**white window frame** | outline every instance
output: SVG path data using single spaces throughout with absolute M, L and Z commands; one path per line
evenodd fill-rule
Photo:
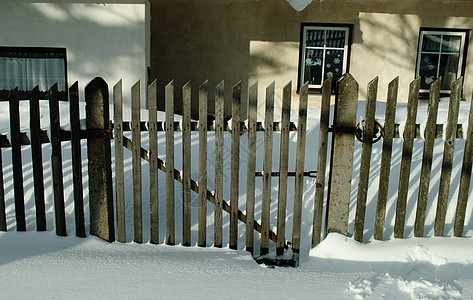
M 459 57 L 457 69 L 457 74 L 456 79 L 463 75 L 462 74 L 464 59 L 466 53 L 464 52 L 465 48 L 465 44 L 467 36 L 467 32 L 459 30 L 457 31 L 450 29 L 436 29 L 420 28 L 417 57 L 416 68 L 416 78 L 420 76 L 421 54 L 439 54 L 437 65 L 437 74 L 436 78 L 439 78 L 441 53 L 449 53 L 447 52 L 442 52 L 442 46 L 443 36 L 460 36 L 461 38 Z M 439 51 L 422 51 L 424 36 L 425 34 L 432 35 L 438 35 L 442 36 Z M 430 91 L 427 89 L 420 89 L 420 93 L 427 93 Z M 450 94 L 450 90 L 442 89 L 441 92 L 443 93 Z
M 304 76 L 306 56 L 306 49 L 319 49 L 323 50 L 322 76 L 326 75 L 325 74 L 325 56 L 327 50 L 343 50 L 343 55 L 342 74 L 346 74 L 348 67 L 349 44 L 351 31 L 351 26 L 346 24 L 322 25 L 315 25 L 303 24 L 300 44 L 301 43 L 299 75 L 299 89 L 304 83 Z M 336 30 L 345 31 L 345 42 L 343 48 L 335 47 L 326 47 L 326 35 L 324 35 L 324 45 L 316 47 L 310 46 L 306 46 L 307 34 L 308 30 Z M 309 90 L 316 91 L 321 90 L 322 84 L 309 84 Z M 323 84 L 324 79 L 322 77 L 322 82 Z

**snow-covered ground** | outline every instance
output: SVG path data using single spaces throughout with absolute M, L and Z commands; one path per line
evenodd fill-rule
M 131 182 L 127 182 L 127 243 L 108 243 L 94 237 L 78 238 L 74 236 L 70 150 L 70 143 L 63 143 L 66 213 L 69 237 L 61 238 L 54 235 L 54 227 L 49 157 L 50 145 L 43 146 L 45 185 L 47 201 L 48 232 L 35 232 L 34 205 L 32 182 L 31 157 L 28 147 L 23 147 L 24 179 L 28 233 L 15 232 L 11 154 L 9 149 L 2 150 L 7 212 L 8 233 L 0 233 L 0 281 L 1 299 L 117 298 L 121 299 L 190 298 L 274 298 L 359 299 L 440 299 L 473 298 L 473 242 L 471 238 L 473 223 L 470 205 L 467 210 L 465 238 L 452 238 L 453 216 L 457 196 L 463 140 L 457 141 L 452 182 L 446 228 L 446 238 L 412 238 L 412 230 L 415 214 L 407 214 L 405 240 L 392 239 L 399 159 L 402 144 L 399 139 L 394 145 L 393 160 L 386 223 L 385 242 L 372 241 L 373 220 L 378 182 L 379 162 L 381 142 L 373 146 L 372 173 L 368 198 L 364 245 L 338 234 L 331 234 L 317 247 L 310 250 L 310 241 L 314 188 L 314 179 L 308 177 L 305 181 L 302 244 L 302 259 L 300 268 L 270 268 L 257 264 L 244 249 L 244 225 L 240 224 L 239 250 L 158 245 L 132 243 Z M 443 141 L 436 140 L 433 173 L 426 225 L 426 235 L 431 236 L 436 205 Z M 309 110 L 306 157 L 306 171 L 315 170 L 316 144 L 318 132 L 318 109 Z M 422 141 L 416 141 L 417 148 L 414 153 L 408 208 L 414 212 L 422 152 Z M 355 209 L 358 159 L 361 147 L 356 147 L 352 197 L 350 207 L 349 233 L 353 233 L 353 220 Z M 147 217 L 147 164 L 143 162 L 144 240 L 148 240 L 149 217 Z M 176 241 L 180 243 L 180 184 L 176 184 Z M 7 133 L 9 126 L 8 107 L 3 105 L 0 109 L 0 133 Z M 213 140 L 209 132 L 209 189 L 213 190 Z M 213 244 L 213 206 L 208 204 L 208 247 Z M 197 195 L 192 195 L 193 243 L 196 243 Z M 470 102 L 462 102 L 460 120 L 465 133 Z M 193 135 L 193 178 L 197 180 L 197 137 Z M 279 135 L 275 134 L 273 161 L 273 169 L 278 170 Z M 296 134 L 291 132 L 290 171 L 294 168 Z M 448 100 L 440 104 L 438 123 L 445 123 Z M 176 133 L 176 168 L 181 169 L 180 150 L 180 133 Z M 292 232 L 292 207 L 288 204 L 286 239 Z M 42 103 L 41 127 L 48 128 L 47 103 Z M 425 104 L 420 104 L 417 123 L 425 123 L 427 109 Z M 240 182 L 245 183 L 246 152 L 242 151 Z M 125 151 L 126 179 L 131 177 L 131 154 Z M 240 210 L 245 210 L 246 186 L 241 184 L 240 193 Z M 405 120 L 405 104 L 398 104 L 397 123 Z M 85 180 L 84 187 L 86 221 L 88 219 L 88 188 Z M 384 120 L 384 103 L 378 103 L 377 120 Z M 224 243 L 228 242 L 228 216 L 224 215 Z M 63 104 L 61 125 L 67 125 L 67 105 Z M 160 239 L 164 241 L 165 217 L 160 218 Z M 258 162 L 262 162 L 262 134 L 258 141 Z M 275 209 L 278 203 L 272 203 L 271 227 L 275 227 Z M 84 142 L 83 171 L 87 178 L 87 162 Z M 164 199 L 165 182 L 161 179 L 159 199 Z M 277 177 L 273 183 L 272 199 L 277 199 Z M 261 200 L 261 182 L 257 182 L 256 198 Z M 229 162 L 230 144 L 225 147 L 224 159 Z M 28 118 L 25 114 L 21 126 L 25 131 L 28 127 Z M 224 171 L 228 179 L 231 166 L 228 162 Z M 161 142 L 159 156 L 164 159 L 164 146 Z M 293 181 L 289 185 L 289 202 L 292 198 Z M 243 134 L 241 143 L 244 151 L 247 136 Z M 363 102 L 359 103 L 360 117 L 364 112 Z M 21 111 L 27 113 L 27 103 L 21 105 Z M 143 147 L 147 148 L 147 137 L 143 134 Z M 297 113 L 293 112 L 292 122 L 297 122 Z M 229 192 L 226 188 L 225 199 L 229 199 Z M 160 211 L 165 212 L 165 206 L 161 203 Z M 260 218 L 260 206 L 255 218 Z

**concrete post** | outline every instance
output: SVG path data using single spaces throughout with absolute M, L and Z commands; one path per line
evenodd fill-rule
M 110 242 L 115 241 L 114 225 L 112 183 L 110 134 L 105 130 L 109 128 L 109 95 L 107 83 L 101 78 L 97 77 L 90 82 L 85 88 L 86 112 L 87 142 L 89 185 L 90 228 L 90 233 Z

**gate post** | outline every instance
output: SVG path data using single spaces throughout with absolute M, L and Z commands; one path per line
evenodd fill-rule
M 354 141 L 356 122 L 356 116 L 358 100 L 358 85 L 354 78 L 349 74 L 345 74 L 337 83 L 337 94 L 335 102 L 334 115 L 332 130 L 333 134 L 332 139 L 332 143 L 329 182 L 329 187 L 327 204 L 326 233 L 336 232 L 346 236 L 347 232 L 352 171 L 353 163 Z
M 85 88 L 86 113 L 87 143 L 89 186 L 90 229 L 90 233 L 110 242 L 115 241 L 113 206 L 112 182 L 111 163 L 111 151 L 110 140 L 111 136 L 109 116 L 109 93 L 107 84 L 101 77 L 95 77 Z

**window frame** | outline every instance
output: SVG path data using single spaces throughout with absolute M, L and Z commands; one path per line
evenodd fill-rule
M 464 76 L 466 67 L 466 62 L 468 49 L 469 33 L 470 29 L 448 28 L 440 28 L 420 27 L 419 32 L 418 45 L 416 57 L 415 78 L 420 77 L 420 69 L 421 57 L 422 53 L 429 53 L 429 51 L 422 51 L 423 42 L 423 38 L 425 34 L 447 35 L 454 36 L 461 36 L 461 41 L 460 48 L 457 74 L 457 78 Z M 440 50 L 437 52 L 430 51 L 431 54 L 439 54 L 438 62 L 437 67 L 437 75 L 440 71 L 440 62 L 442 51 L 441 45 Z M 428 97 L 429 93 L 429 89 L 423 89 L 421 88 L 419 93 L 422 98 Z M 441 89 L 440 92 L 441 96 L 449 96 L 451 92 L 450 89 Z
M 339 23 L 301 23 L 300 36 L 299 54 L 298 77 L 297 92 L 299 92 L 301 87 L 304 83 L 303 81 L 305 68 L 306 50 L 307 49 L 306 42 L 307 30 L 336 30 L 345 29 L 346 33 L 345 38 L 345 44 L 343 49 L 344 53 L 343 59 L 344 63 L 342 67 L 342 74 L 349 72 L 350 61 L 353 29 L 353 24 Z M 322 74 L 324 74 L 325 66 L 325 53 L 327 49 L 341 50 L 342 48 L 328 47 L 325 44 L 321 47 L 309 47 L 311 48 L 324 50 L 324 60 L 322 68 Z M 316 94 L 321 93 L 321 88 L 322 84 L 319 85 L 315 84 L 309 84 L 309 93 Z M 333 82 L 334 86 L 337 82 Z M 332 87 L 332 94 L 334 91 Z
M 63 101 L 68 101 L 68 83 L 67 56 L 67 52 L 66 48 L 56 47 L 33 47 L 11 46 L 0 46 L 0 57 L 7 57 L 30 58 L 49 58 L 54 59 L 61 58 L 64 62 L 64 76 L 65 91 L 58 91 L 58 100 Z M 0 90 L 0 101 L 8 101 L 8 95 L 10 91 L 6 90 Z M 29 92 L 25 92 L 19 91 L 19 100 L 25 100 L 29 99 Z M 40 91 L 39 94 L 40 99 L 46 99 L 48 91 Z

